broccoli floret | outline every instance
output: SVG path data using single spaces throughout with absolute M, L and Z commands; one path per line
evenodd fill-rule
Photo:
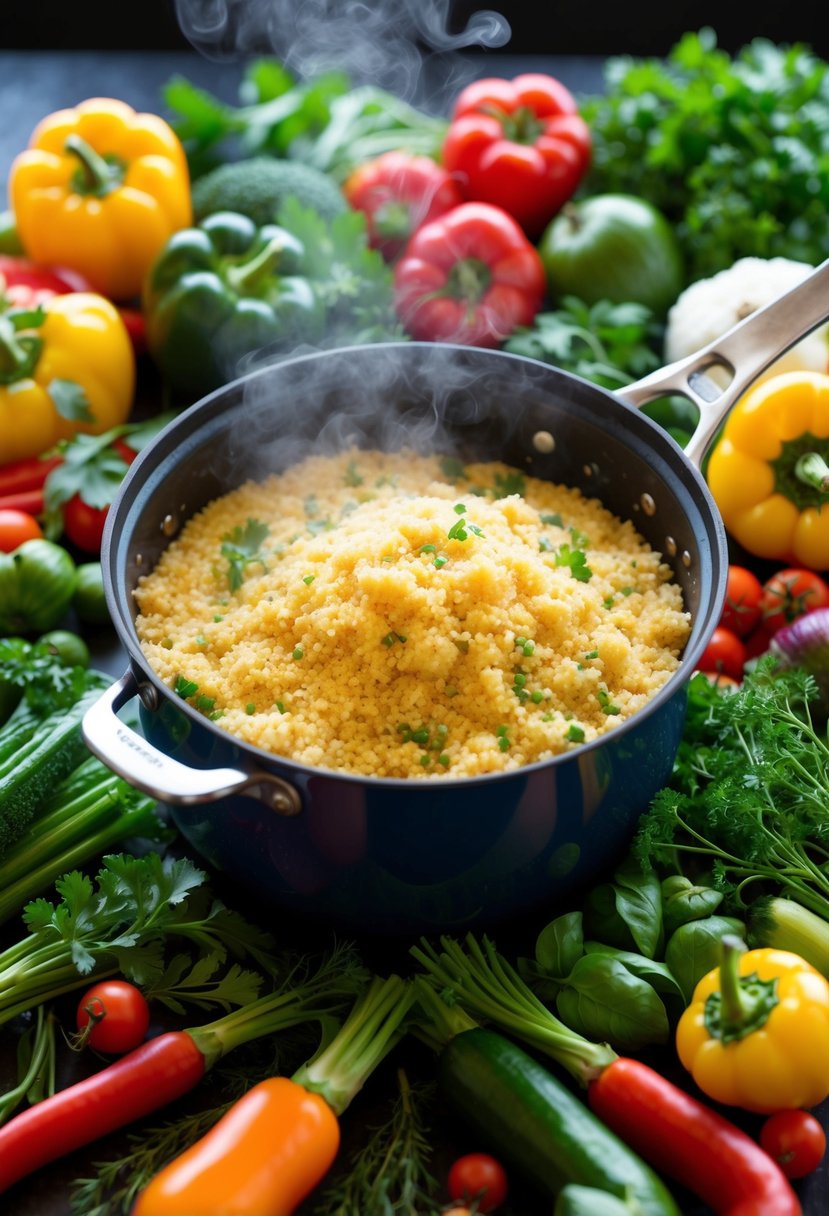
M 218 211 L 231 211 L 245 214 L 259 226 L 274 222 L 284 200 L 291 195 L 328 221 L 347 210 L 348 204 L 334 180 L 321 171 L 296 161 L 267 157 L 254 157 L 246 160 L 222 164 L 195 181 L 192 187 L 193 210 L 197 222 Z

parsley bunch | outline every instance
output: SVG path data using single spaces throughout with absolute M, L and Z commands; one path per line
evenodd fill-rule
M 657 793 L 641 822 L 633 848 L 641 863 L 676 866 L 677 858 L 686 857 L 713 880 L 737 908 L 745 908 L 763 896 L 785 894 L 829 921 L 829 819 L 825 813 L 829 797 L 829 743 L 815 728 L 809 707 L 818 694 L 813 677 L 800 669 L 780 669 L 772 656 L 764 656 L 735 692 L 722 691 L 700 674 L 690 680 L 685 730 L 669 785 Z
M 717 48 L 715 32 L 706 28 L 683 36 L 665 59 L 616 57 L 606 62 L 604 93 L 584 100 L 580 110 L 590 126 L 593 142 L 592 168 L 584 187 L 589 193 L 626 192 L 646 198 L 674 224 L 684 251 L 689 282 L 712 275 L 744 256 L 785 257 L 817 265 L 829 244 L 829 77 L 826 64 L 804 45 L 781 46 L 757 37 L 732 56 Z

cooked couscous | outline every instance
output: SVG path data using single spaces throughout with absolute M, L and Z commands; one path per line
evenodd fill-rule
M 213 502 L 191 519 L 136 589 L 138 634 L 149 663 L 174 691 L 221 726 L 250 744 L 310 766 L 378 777 L 466 777 L 514 768 L 552 757 L 602 735 L 645 705 L 676 670 L 691 626 L 671 570 L 632 527 L 578 491 L 532 478 L 499 463 L 461 465 L 457 459 L 352 449 L 334 456 L 314 456 L 261 482 L 250 481 Z

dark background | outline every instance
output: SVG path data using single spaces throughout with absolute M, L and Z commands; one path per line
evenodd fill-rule
M 508 20 L 513 34 L 506 45 L 492 52 L 556 55 L 665 54 L 682 33 L 710 26 L 716 31 L 719 46 L 732 53 L 754 36 L 763 36 L 782 43 L 804 42 L 823 57 L 829 58 L 829 26 L 823 6 L 805 2 L 791 8 L 777 4 L 754 4 L 750 10 L 725 3 L 671 1 L 661 5 L 620 0 L 563 0 L 557 2 L 538 0 L 416 0 L 178 0 L 195 21 L 213 21 L 218 11 L 228 14 L 224 43 L 211 38 L 196 47 L 212 57 L 232 57 L 238 52 L 238 30 L 244 24 L 252 41 L 245 50 L 265 53 L 272 49 L 272 38 L 260 28 L 257 35 L 250 25 L 284 24 L 283 14 L 304 10 L 325 13 L 332 19 L 342 13 L 374 13 L 386 7 L 391 22 L 405 21 L 408 10 L 422 18 L 425 10 L 452 35 L 464 29 L 473 14 L 493 9 Z M 83 0 L 71 5 L 64 0 L 40 0 L 27 4 L 16 4 L 3 26 L 4 49 L 72 49 L 179 50 L 195 45 L 183 32 L 175 0 L 147 0 L 142 4 L 126 7 L 109 0 Z

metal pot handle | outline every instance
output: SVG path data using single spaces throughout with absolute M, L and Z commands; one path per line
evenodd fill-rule
M 722 336 L 685 358 L 663 368 L 620 390 L 617 395 L 637 407 L 667 393 L 676 393 L 689 399 L 699 408 L 699 422 L 685 450 L 686 457 L 699 468 L 710 443 L 728 412 L 753 381 L 773 362 L 829 317 L 829 262 L 828 258 L 799 284 L 768 304 L 752 313 Z M 722 367 L 733 377 L 724 389 L 705 374 L 712 367 Z
M 233 794 L 242 793 L 260 800 L 277 813 L 286 816 L 296 815 L 301 809 L 300 795 L 294 787 L 276 775 L 265 772 L 247 772 L 241 769 L 223 768 L 202 770 L 188 766 L 164 754 L 117 717 L 117 712 L 139 692 L 133 672 L 129 669 L 123 677 L 109 688 L 87 711 L 82 720 L 82 733 L 89 750 L 119 776 L 144 793 L 162 802 L 179 806 L 200 804 Z

